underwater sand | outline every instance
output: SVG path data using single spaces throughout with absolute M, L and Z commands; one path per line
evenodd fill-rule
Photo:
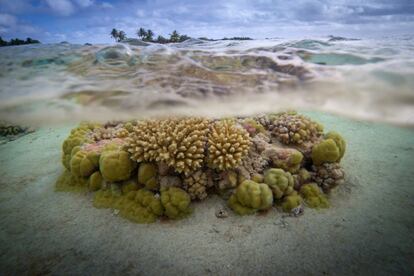
M 275 210 L 262 215 L 240 217 L 230 212 L 228 218 L 220 219 L 215 216 L 215 210 L 226 203 L 215 195 L 200 204 L 194 204 L 195 211 L 188 219 L 177 221 L 163 221 L 148 225 L 135 224 L 119 217 L 110 210 L 93 208 L 91 196 L 54 192 L 54 182 L 61 172 L 61 144 L 73 126 L 50 128 L 45 127 L 16 140 L 0 146 L 0 259 L 0 274 L 62 274 L 111 275 L 115 274 L 156 275 L 164 274 L 171 275 L 275 275 L 414 275 L 414 169 L 414 131 L 385 125 L 353 121 L 319 113 L 305 113 L 324 124 L 327 130 L 335 130 L 341 133 L 348 142 L 348 149 L 342 163 L 347 175 L 347 181 L 331 194 L 332 208 L 325 210 L 312 210 L 306 207 L 304 216 L 290 218 Z

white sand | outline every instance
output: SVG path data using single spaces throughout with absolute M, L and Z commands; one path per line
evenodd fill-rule
M 90 196 L 54 192 L 54 182 L 62 170 L 60 162 L 60 146 L 71 127 L 45 128 L 0 147 L 0 274 L 65 274 L 110 275 L 114 274 L 171 275 L 345 275 L 414 275 L 414 131 L 369 123 L 361 123 L 326 115 L 311 113 L 312 117 L 324 123 L 327 129 L 334 129 L 342 133 L 348 142 L 348 150 L 343 162 L 347 175 L 347 182 L 331 195 L 332 208 L 320 211 L 305 209 L 305 214 L 299 218 L 283 217 L 283 213 L 273 210 L 266 215 L 239 217 L 231 213 L 227 219 L 215 218 L 215 210 L 225 203 L 217 196 L 195 205 L 195 212 L 190 218 L 175 222 L 160 222 L 149 225 L 134 224 L 113 214 L 110 210 L 95 209 L 92 205 Z

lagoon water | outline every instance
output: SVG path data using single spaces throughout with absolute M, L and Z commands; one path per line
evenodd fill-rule
M 276 39 L 237 41 L 207 41 L 192 39 L 182 43 L 163 45 L 158 44 L 130 45 L 135 43 L 121 43 L 110 45 L 73 45 L 68 43 L 6 47 L 0 48 L 0 116 L 10 121 L 20 121 L 41 124 L 89 119 L 105 121 L 111 119 L 139 118 L 149 116 L 161 116 L 175 113 L 184 114 L 214 116 L 247 115 L 291 109 L 326 111 L 356 118 L 406 125 L 414 125 L 414 37 L 408 37 L 357 40 L 329 37 L 328 38 L 296 40 Z
M 274 39 L 243 41 L 212 41 L 190 40 L 182 43 L 166 45 L 152 44 L 138 46 L 125 43 L 102 45 L 43 44 L 0 48 L 0 121 L 36 126 L 36 131 L 13 140 L 5 139 L 0 145 L 0 274 L 142 275 L 413 275 L 414 237 L 414 171 L 414 37 L 401 37 L 376 40 L 328 38 L 296 40 Z M 119 217 L 114 210 L 92 208 L 92 195 L 55 192 L 55 181 L 64 170 L 61 163 L 62 143 L 81 119 L 102 121 L 179 114 L 217 117 L 234 115 L 239 116 L 296 109 L 324 125 L 326 131 L 337 130 L 347 142 L 347 151 L 341 163 L 345 171 L 345 181 L 328 196 L 332 207 L 322 210 L 306 208 L 304 216 L 292 217 L 273 209 L 265 215 L 238 216 L 230 212 L 227 218 L 216 218 L 215 211 L 226 206 L 222 199 L 214 195 L 194 205 L 195 214 L 187 219 L 143 225 L 132 223 Z

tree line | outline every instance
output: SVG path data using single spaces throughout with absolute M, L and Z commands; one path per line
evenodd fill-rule
M 27 40 L 17 39 L 19 38 L 12 39 L 9 41 L 3 40 L 1 36 L 0 39 L 0 47 L 5 46 L 23 45 L 28 44 L 37 44 L 41 41 L 30 38 L 25 39 Z
M 175 30 L 171 33 L 169 38 L 163 37 L 162 35 L 158 35 L 156 39 L 154 39 L 155 35 L 153 31 L 149 29 L 147 30 L 141 27 L 137 30 L 136 34 L 142 41 L 158 43 L 164 44 L 167 43 L 173 43 L 182 42 L 186 40 L 190 39 L 190 37 L 186 35 L 181 35 Z M 113 38 L 118 42 L 119 42 L 127 38 L 125 32 L 121 30 L 118 30 L 114 28 L 112 30 L 110 34 L 112 38 Z

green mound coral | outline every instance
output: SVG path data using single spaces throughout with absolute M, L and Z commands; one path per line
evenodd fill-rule
M 138 183 L 144 185 L 147 189 L 154 190 L 158 189 L 159 188 L 159 184 L 157 178 L 157 170 L 158 170 L 157 166 L 151 163 L 142 163 L 139 165 L 138 174 Z
M 235 191 L 235 193 L 231 195 L 228 201 L 229 207 L 239 215 L 246 215 L 253 214 L 260 210 L 265 210 L 271 208 L 273 203 L 273 195 L 271 190 L 267 184 L 257 183 L 253 181 L 249 180 L 245 180 L 239 185 Z
M 138 223 L 151 223 L 155 222 L 157 218 L 163 214 L 164 210 L 161 204 L 161 200 L 157 197 L 150 191 L 146 189 L 141 189 L 137 191 L 131 191 L 121 198 L 116 204 L 116 208 L 120 210 L 120 215 L 125 218 L 131 221 Z
M 190 207 L 191 199 L 188 193 L 181 189 L 176 187 L 169 187 L 161 189 L 161 202 L 165 210 L 165 214 L 168 218 L 173 219 L 177 219 L 182 218 L 188 215 L 192 211 Z
M 277 169 L 273 168 L 266 171 L 264 175 L 264 182 L 269 186 L 273 193 L 274 198 L 276 199 L 280 199 L 285 196 L 290 194 L 294 191 L 293 186 L 294 188 L 294 179 L 292 175 L 288 172 L 285 172 L 285 171 L 281 169 Z
M 88 188 L 88 179 L 83 177 L 79 177 L 74 175 L 69 171 L 65 170 L 56 181 L 55 186 L 56 191 L 60 191 L 81 192 L 86 192 Z
M 103 180 L 101 173 L 99 171 L 95 171 L 89 178 L 89 190 L 92 191 L 96 191 L 100 189 L 101 189 Z
M 70 162 L 72 155 L 72 150 L 76 147 L 80 146 L 85 143 L 92 142 L 94 141 L 88 137 L 88 134 L 91 133 L 91 128 L 93 128 L 93 126 L 86 124 L 81 124 L 80 126 L 72 130 L 71 133 L 67 139 L 63 142 L 62 149 L 63 152 L 62 157 L 62 162 L 66 169 L 70 170 Z
M 314 164 L 318 166 L 326 162 L 329 163 L 337 162 L 340 158 L 341 157 L 340 150 L 338 146 L 335 141 L 335 140 L 329 138 L 324 140 L 317 144 L 313 146 L 312 151 L 311 157 Z
M 104 179 L 111 182 L 120 181 L 126 180 L 130 178 L 132 172 L 135 166 L 135 165 L 130 158 L 128 152 L 121 150 L 104 150 L 100 157 L 99 164 L 100 170 Z
M 332 131 L 330 132 L 329 132 L 325 135 L 325 139 L 330 139 L 334 140 L 339 150 L 339 159 L 337 160 L 338 162 L 341 160 L 345 153 L 346 149 L 346 143 L 342 136 L 339 133 Z
M 300 193 L 304 199 L 308 207 L 313 208 L 328 208 L 329 206 L 329 202 L 328 200 L 316 183 L 310 183 L 302 186 L 300 190 Z
M 116 189 L 111 188 L 111 189 L 102 190 L 98 190 L 94 195 L 93 204 L 94 207 L 99 208 L 114 208 L 116 202 L 120 199 L 121 195 L 119 191 Z
M 292 194 L 285 197 L 284 197 L 281 205 L 284 212 L 290 212 L 294 209 L 302 205 L 303 200 L 301 196 L 296 193 L 298 192 L 293 192 Z
M 95 152 L 87 152 L 82 150 L 78 150 L 78 147 L 75 147 L 72 151 L 76 150 L 76 153 L 72 155 L 70 162 L 70 172 L 76 176 L 88 177 L 98 169 L 99 158 L 99 154 Z

